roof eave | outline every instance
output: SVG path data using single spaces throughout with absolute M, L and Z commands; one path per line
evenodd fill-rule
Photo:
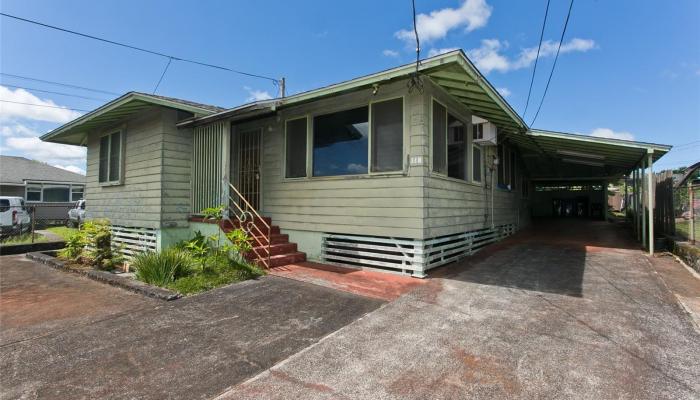
M 658 144 L 645 142 L 631 141 L 619 139 L 605 138 L 584 135 L 559 132 L 535 129 L 531 129 L 526 133 L 533 136 L 541 136 L 564 139 L 605 144 L 650 150 L 654 152 L 666 153 L 673 149 L 671 145 Z

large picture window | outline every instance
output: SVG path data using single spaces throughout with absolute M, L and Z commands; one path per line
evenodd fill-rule
M 37 182 L 33 182 L 27 186 L 25 198 L 27 202 L 64 203 L 80 200 L 84 197 L 84 185 L 58 184 L 49 184 Z
M 433 101 L 432 106 L 432 159 L 433 157 L 432 166 L 434 172 L 445 174 L 447 173 L 447 162 L 446 158 L 447 152 L 446 146 L 447 118 L 447 113 L 446 108 L 436 101 Z
M 403 99 L 396 99 L 381 102 L 373 103 L 371 112 L 372 118 L 372 172 L 378 172 L 397 171 L 403 169 Z
M 100 183 L 117 183 L 121 181 L 121 172 L 122 137 L 121 132 L 117 132 L 101 137 L 100 141 L 99 158 L 99 171 L 98 175 Z
M 365 106 L 349 110 L 314 117 L 313 124 L 313 176 L 330 176 L 364 174 L 368 173 L 368 148 L 369 142 L 368 137 L 369 131 L 368 112 L 369 108 Z
M 292 120 L 286 122 L 286 169 L 285 176 L 288 178 L 295 178 L 306 177 L 307 131 L 307 118 L 300 118 Z
M 466 150 L 467 138 L 465 134 L 465 127 L 463 122 L 448 113 L 447 146 L 448 176 L 457 179 L 467 180 L 467 169 Z

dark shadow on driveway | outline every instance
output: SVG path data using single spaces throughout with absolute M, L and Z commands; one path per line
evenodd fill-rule
M 578 297 L 582 297 L 582 285 L 584 278 L 587 254 L 600 248 L 628 250 L 639 248 L 631 239 L 626 227 L 614 225 L 608 222 L 573 219 L 544 219 L 533 221 L 530 227 L 520 232 L 505 242 L 486 247 L 474 256 L 435 271 L 431 276 L 458 280 L 468 282 Z M 500 251 L 505 247 L 512 248 L 509 252 Z M 489 257 L 489 263 L 480 262 Z

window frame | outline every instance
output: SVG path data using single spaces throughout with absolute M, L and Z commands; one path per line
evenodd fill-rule
M 359 102 L 332 108 L 319 112 L 312 112 L 293 114 L 288 118 L 284 118 L 283 137 L 283 148 L 282 179 L 284 181 L 315 180 L 331 180 L 363 177 L 407 175 L 406 169 L 408 165 L 407 148 L 408 150 L 407 105 L 405 95 L 398 95 L 369 100 L 366 102 Z M 313 171 L 313 149 L 314 141 L 315 117 L 337 113 L 362 107 L 368 107 L 368 148 L 367 152 L 368 164 L 368 172 L 359 174 L 336 175 L 322 176 L 314 176 Z M 402 168 L 394 171 L 372 171 L 372 147 L 373 131 L 372 108 L 372 104 L 401 99 L 402 103 Z M 303 118 L 307 118 L 307 140 L 306 163 L 306 177 L 290 178 L 286 177 L 286 122 Z
M 471 164 L 471 183 L 476 184 L 482 186 L 484 183 L 484 147 L 472 141 L 471 146 L 471 157 L 472 155 Z M 474 157 L 474 149 L 478 149 L 480 153 L 479 166 L 479 179 L 475 179 L 475 172 L 473 167 Z
M 104 137 L 109 137 L 108 142 L 109 144 L 107 152 L 107 166 L 106 181 L 100 181 L 100 165 L 101 161 L 98 156 L 97 175 L 99 186 L 111 186 L 122 185 L 124 182 L 124 169 L 125 162 L 124 158 L 125 154 L 125 129 L 121 126 L 120 128 L 108 130 L 107 133 L 103 133 L 99 136 L 98 145 L 98 154 L 101 154 L 101 142 Z M 111 150 L 112 142 L 111 136 L 115 134 L 119 134 L 120 143 L 119 156 L 119 175 L 117 180 L 109 180 L 110 175 L 111 161 L 112 154 Z
M 445 178 L 454 179 L 459 181 L 459 179 L 448 177 L 448 152 L 447 137 L 448 127 L 447 120 L 448 122 L 449 109 L 447 105 L 433 96 L 431 96 L 429 115 L 430 115 L 429 122 L 429 141 L 430 171 L 433 175 Z M 436 102 L 445 108 L 445 158 L 445 172 L 443 173 L 435 170 L 434 165 L 434 156 L 433 158 L 434 150 L 434 120 L 433 122 L 434 114 L 434 106 Z
M 388 175 L 405 174 L 407 162 L 406 151 L 407 149 L 406 144 L 407 140 L 406 135 L 406 106 L 405 95 L 392 97 L 384 98 L 377 100 L 370 100 L 368 105 L 369 109 L 369 127 L 368 164 L 368 171 L 367 175 L 375 176 L 376 175 Z M 374 128 L 372 109 L 373 104 L 396 100 L 400 99 L 402 104 L 401 108 L 402 112 L 402 151 L 401 169 L 390 171 L 372 171 L 373 165 L 372 157 Z M 361 176 L 366 174 L 357 174 Z
M 68 200 L 64 202 L 49 202 L 52 203 L 72 203 L 79 200 L 73 200 L 73 193 L 74 189 L 81 188 L 82 198 L 84 200 L 86 185 L 82 184 L 75 184 L 56 182 L 44 182 L 28 181 L 25 186 L 24 201 L 27 203 L 45 203 L 44 189 L 53 188 L 67 188 L 69 192 Z M 38 188 L 39 200 L 29 200 L 28 195 L 30 188 Z M 33 192 L 38 192 L 35 190 L 31 190 Z
M 304 114 L 304 115 L 288 118 L 284 120 L 283 154 L 282 175 L 284 180 L 300 180 L 309 179 L 311 171 L 309 169 L 309 160 L 311 156 L 308 151 L 313 150 L 312 145 L 310 148 L 310 141 L 313 137 L 310 127 L 313 120 L 310 114 Z M 287 127 L 289 122 L 298 120 L 305 119 L 306 121 L 306 147 L 304 160 L 305 170 L 305 176 L 299 177 L 287 177 Z

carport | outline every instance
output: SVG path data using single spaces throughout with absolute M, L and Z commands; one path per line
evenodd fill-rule
M 632 211 L 634 231 L 637 238 L 650 253 L 654 253 L 654 196 L 653 163 L 669 151 L 671 146 L 649 143 L 588 136 L 541 130 L 530 130 L 524 134 L 506 134 L 505 140 L 519 148 L 522 163 L 533 186 L 532 202 L 533 216 L 570 216 L 607 218 L 607 182 L 624 178 L 631 189 L 629 206 Z

